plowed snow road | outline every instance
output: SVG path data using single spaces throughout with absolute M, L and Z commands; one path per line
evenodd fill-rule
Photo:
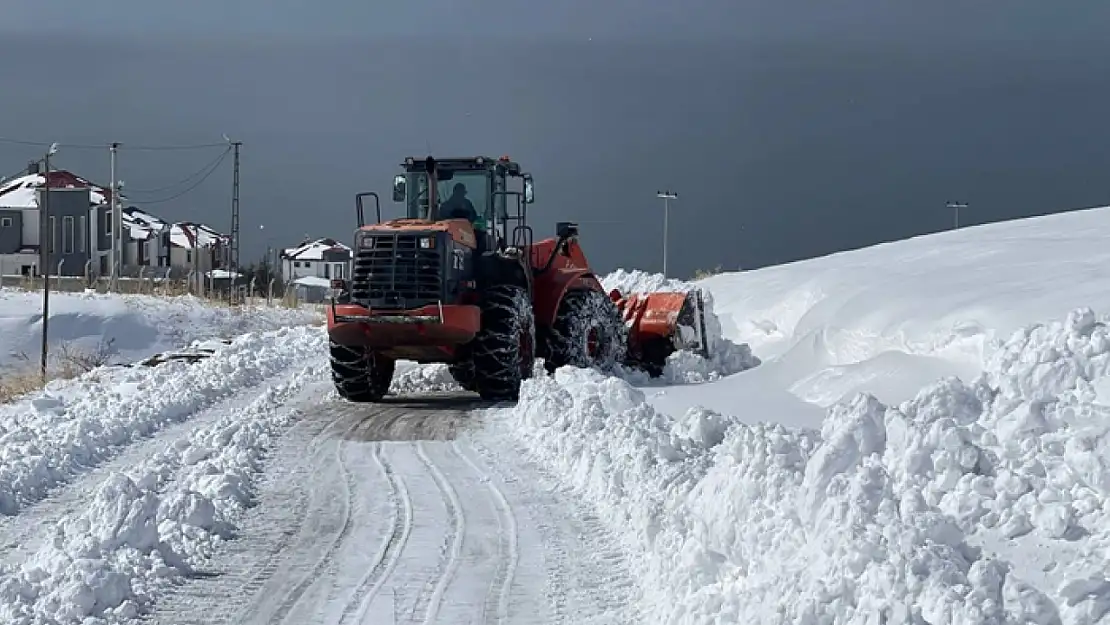
M 147 621 L 162 625 L 233 624 L 237 625 L 395 623 L 631 623 L 641 621 L 629 608 L 632 585 L 619 552 L 597 523 L 510 450 L 490 450 L 465 434 L 476 425 L 471 409 L 479 405 L 468 395 L 441 395 L 392 398 L 380 405 L 355 405 L 337 401 L 302 401 L 303 416 L 282 437 L 266 462 L 256 505 L 244 519 L 236 540 L 226 543 L 208 570 L 162 597 Z

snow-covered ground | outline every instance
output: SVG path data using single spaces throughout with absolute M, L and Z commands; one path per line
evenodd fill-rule
M 0 409 L 0 622 L 21 625 L 129 623 L 634 623 L 950 623 L 1110 624 L 1110 374 L 1110 282 L 1100 241 L 1110 236 L 1110 211 L 1100 210 L 973 228 L 756 271 L 716 276 L 692 285 L 637 272 L 617 272 L 603 281 L 622 290 L 706 289 L 714 347 L 710 360 L 675 354 L 660 381 L 626 370 L 615 376 L 567 367 L 529 381 L 516 405 L 481 406 L 457 389 L 443 366 L 402 365 L 392 387 L 399 396 L 375 407 L 339 402 L 330 387 L 325 336 L 320 327 L 257 328 L 197 362 L 175 361 L 155 367 L 106 367 Z
M 653 384 L 567 369 L 530 381 L 518 406 L 492 411 L 500 440 L 532 458 L 596 508 L 632 555 L 645 611 L 662 623 L 1110 623 L 1110 333 L 1105 325 L 1110 308 L 1109 208 L 943 233 L 763 270 L 714 276 L 696 285 L 709 290 L 726 339 L 752 347 L 758 367 L 698 385 Z M 619 275 L 607 283 L 651 291 L 659 286 L 649 275 Z
M 113 363 L 128 363 L 164 351 L 183 347 L 195 341 L 231 337 L 249 332 L 320 321 L 324 315 L 314 307 L 291 308 L 260 306 L 233 308 L 192 296 L 169 297 L 65 292 L 50 294 L 49 340 L 56 353 L 60 348 L 88 359 L 94 357 Z M 41 293 L 0 287 L 0 371 L 26 360 L 37 364 L 41 345 L 42 319 Z

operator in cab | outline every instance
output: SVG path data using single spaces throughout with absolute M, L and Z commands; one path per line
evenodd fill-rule
M 440 213 L 443 219 L 452 219 L 465 218 L 472 224 L 478 219 L 478 214 L 470 200 L 466 198 L 467 190 L 466 186 L 461 182 L 455 184 L 452 191 L 452 195 L 440 205 Z

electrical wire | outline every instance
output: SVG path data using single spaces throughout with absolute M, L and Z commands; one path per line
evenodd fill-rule
M 160 187 L 146 189 L 126 188 L 129 193 L 147 194 L 150 193 L 161 193 L 178 187 L 189 182 L 209 169 L 217 165 L 219 161 L 226 157 L 227 150 L 199 169 L 188 176 L 172 184 Z
M 230 140 L 218 143 L 193 144 L 177 145 L 132 145 L 120 143 L 117 149 L 123 151 L 172 151 L 206 149 L 218 147 L 228 147 Z M 88 150 L 105 150 L 110 148 L 111 143 L 98 144 L 70 143 L 59 143 L 59 147 L 63 149 Z M 4 144 L 19 145 L 44 148 L 48 148 L 54 143 L 0 137 L 0 143 Z
M 204 175 L 194 183 L 180 192 L 168 197 L 151 200 L 136 199 L 137 204 L 147 205 L 167 202 L 178 198 L 190 192 L 198 187 L 213 174 L 231 151 L 230 146 L 222 153 L 218 159 L 211 163 Z

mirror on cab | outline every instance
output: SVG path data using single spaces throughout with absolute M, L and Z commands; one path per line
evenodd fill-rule
M 530 176 L 524 177 L 524 200 L 525 204 L 530 204 L 534 202 L 534 197 L 533 180 Z
M 405 175 L 399 174 L 394 177 L 393 186 L 393 201 L 398 202 L 403 202 L 406 197 L 406 182 Z

